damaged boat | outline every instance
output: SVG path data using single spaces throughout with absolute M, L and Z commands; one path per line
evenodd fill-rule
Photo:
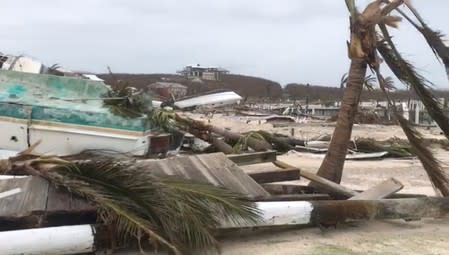
M 44 74 L 40 74 L 5 70 L 0 70 L 0 127 L 2 134 L 0 138 L 1 150 L 22 151 L 36 143 L 41 142 L 34 152 L 43 154 L 62 155 L 75 154 L 85 150 L 110 150 L 140 156 L 147 156 L 152 151 L 151 137 L 164 136 L 155 132 L 147 117 L 128 118 L 114 114 L 103 104 L 103 97 L 111 88 L 102 81 Z

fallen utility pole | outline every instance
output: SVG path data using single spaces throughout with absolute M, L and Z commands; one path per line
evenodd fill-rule
M 425 218 L 442 218 L 449 217 L 449 198 L 407 198 L 405 199 L 363 200 L 332 200 L 310 201 L 256 202 L 258 208 L 262 211 L 263 221 L 256 224 L 245 226 L 248 227 L 273 226 L 290 225 L 307 225 L 330 226 L 349 221 L 391 219 L 402 219 L 407 220 Z M 238 228 L 242 226 L 237 226 L 230 224 L 222 226 L 222 228 Z

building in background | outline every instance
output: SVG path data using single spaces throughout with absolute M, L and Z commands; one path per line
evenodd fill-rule
M 229 71 L 225 69 L 217 67 L 206 67 L 200 66 L 199 64 L 195 66 L 188 65 L 190 66 L 185 66 L 183 70 L 176 72 L 178 73 L 189 79 L 193 79 L 198 78 L 204 80 L 221 81 L 223 76 L 224 75 L 229 73 Z
M 170 98 L 172 94 L 174 98 L 177 99 L 181 98 L 186 96 L 187 92 L 187 87 L 183 85 L 178 83 L 166 82 L 156 82 L 147 86 L 148 88 L 149 89 L 158 95 L 164 98 Z

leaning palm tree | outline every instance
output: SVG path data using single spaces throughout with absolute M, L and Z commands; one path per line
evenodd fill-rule
M 438 102 L 429 89 L 430 82 L 416 72 L 413 66 L 402 57 L 393 42 L 387 27 L 397 27 L 398 22 L 402 20 L 399 16 L 390 15 L 392 11 L 397 10 L 404 1 L 400 0 L 389 1 L 385 0 L 375 0 L 366 7 L 362 13 L 358 11 L 355 4 L 355 0 L 345 0 L 350 14 L 350 24 L 351 38 L 348 44 L 348 55 L 351 61 L 347 84 L 337 122 L 329 148 L 328 152 L 318 172 L 319 175 L 338 183 L 341 181 L 342 173 L 348 144 L 351 136 L 353 124 L 368 67 L 375 73 L 382 90 L 385 94 L 399 122 L 417 155 L 421 161 L 433 184 L 443 195 L 449 196 L 449 181 L 438 163 L 429 150 L 419 142 L 421 135 L 415 130 L 398 114 L 388 93 L 393 87 L 391 81 L 382 77 L 380 73 L 380 66 L 381 62 L 378 53 L 382 56 L 388 66 L 400 81 L 413 89 L 423 102 L 430 114 L 449 139 L 449 119 L 444 114 Z M 427 39 L 433 50 L 444 60 L 444 54 L 440 54 L 441 44 L 433 44 Z M 411 7 L 410 3 L 406 4 L 419 20 L 423 20 L 417 14 L 416 10 Z M 406 20 L 412 20 L 407 15 Z M 423 28 L 425 23 L 420 23 Z

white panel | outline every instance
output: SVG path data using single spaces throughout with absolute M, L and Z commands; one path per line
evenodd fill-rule
M 257 202 L 256 204 L 258 208 L 262 214 L 262 221 L 255 224 L 246 224 L 241 222 L 238 225 L 233 222 L 223 222 L 220 228 L 228 228 L 251 227 L 269 226 L 290 225 L 306 225 L 310 223 L 313 207 L 311 203 L 306 201 L 280 201 L 276 202 Z
M 284 225 L 307 224 L 310 222 L 311 215 L 313 208 L 312 204 L 310 202 L 302 201 L 288 201 L 286 202 L 260 202 L 256 203 L 258 208 L 263 212 L 263 218 L 264 222 L 262 224 L 258 224 L 258 226 L 269 225 Z
M 0 254 L 9 255 L 39 255 L 44 254 L 49 255 L 72 254 L 88 253 L 94 251 L 94 231 L 91 225 L 81 225 L 77 226 L 69 226 L 46 228 L 42 228 L 21 230 L 0 232 Z
M 222 92 L 205 95 L 200 96 L 182 100 L 180 101 L 175 102 L 174 105 L 182 109 L 183 108 L 191 107 L 196 106 L 219 106 L 237 103 L 243 98 L 234 92 L 230 91 L 228 92 Z
M 20 123 L 20 122 L 0 121 L 0 149 L 6 150 L 17 151 L 22 151 L 28 148 L 27 137 L 26 122 Z
M 91 150 L 95 149 L 100 150 L 110 150 L 125 153 L 130 153 L 134 155 L 144 155 L 149 145 L 147 137 L 138 137 L 119 135 L 103 132 L 93 132 L 91 131 L 85 132 L 68 128 L 58 128 L 32 125 L 30 128 L 30 143 L 32 144 L 38 141 L 42 141 L 35 150 L 36 153 L 59 155 L 69 155 L 79 153 L 85 150 Z
M 22 192 L 21 188 L 16 188 L 2 192 L 0 192 L 0 199 L 15 195 Z

